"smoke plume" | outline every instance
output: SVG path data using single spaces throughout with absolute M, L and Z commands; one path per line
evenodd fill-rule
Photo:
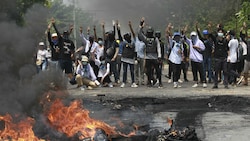
M 10 20 L 9 15 L 5 12 L 13 12 L 16 10 L 13 5 L 15 5 L 15 1 L 6 1 L 6 9 L 0 11 L 0 15 L 4 15 L 0 21 L 1 40 L 0 41 L 0 69 L 1 67 L 0 79 L 1 83 L 0 88 L 0 115 L 3 115 L 7 113 L 13 114 L 22 113 L 29 111 L 33 104 L 38 104 L 37 98 L 48 88 L 48 84 L 52 82 L 57 79 L 63 79 L 61 78 L 57 78 L 55 74 L 46 72 L 38 74 L 36 69 L 35 62 L 35 57 L 37 46 L 40 41 L 45 41 L 44 35 L 47 28 L 47 22 L 46 24 L 47 14 L 47 9 L 40 5 L 34 5 L 28 10 L 24 16 L 25 25 L 22 27 L 16 25 L 15 21 Z

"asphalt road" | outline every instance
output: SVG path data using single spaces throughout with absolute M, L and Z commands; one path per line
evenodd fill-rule
M 112 101 L 113 102 L 122 100 L 128 98 L 135 99 L 134 106 L 138 102 L 138 98 L 154 98 L 163 100 L 167 99 L 166 103 L 172 100 L 174 106 L 174 103 L 181 103 L 179 99 L 184 99 L 181 107 L 176 106 L 175 108 L 162 108 L 162 110 L 156 111 L 151 115 L 154 119 L 154 123 L 149 123 L 153 126 L 158 126 L 160 125 L 165 126 L 165 122 L 161 122 L 168 117 L 170 117 L 175 120 L 180 121 L 180 119 L 187 120 L 187 115 L 192 116 L 192 111 L 197 111 L 197 106 L 198 108 L 202 102 L 203 107 L 199 107 L 204 111 L 196 115 L 191 119 L 200 123 L 193 122 L 195 123 L 190 122 L 190 124 L 194 124 L 198 137 L 204 141 L 248 141 L 250 137 L 250 110 L 248 102 L 250 99 L 250 86 L 229 86 L 229 89 L 225 89 L 221 83 L 218 89 L 212 89 L 213 84 L 208 84 L 208 88 L 203 88 L 201 84 L 198 88 L 192 88 L 193 82 L 191 81 L 182 83 L 180 88 L 173 88 L 173 84 L 167 83 L 168 79 L 163 76 L 163 88 L 154 87 L 140 86 L 137 88 L 131 88 L 129 83 L 124 88 L 120 88 L 119 85 L 112 88 L 104 87 L 106 88 L 96 88 L 92 90 L 88 90 L 82 91 L 74 85 L 68 85 L 68 92 L 73 99 L 85 99 L 102 102 Z M 92 116 L 108 122 L 108 119 L 102 119 L 100 115 L 93 109 Z M 128 113 L 132 121 L 134 115 L 137 112 Z M 192 81 L 192 76 L 189 71 L 188 79 Z M 184 111 L 185 115 L 178 117 L 177 115 Z M 216 101 L 209 103 L 215 97 Z M 112 110 L 115 106 L 113 105 L 109 108 Z M 219 99 L 223 96 L 223 102 Z M 105 117 L 113 116 L 111 115 L 106 115 Z M 194 103 L 195 104 L 190 106 L 190 103 Z M 246 103 L 248 104 L 241 105 L 241 103 Z M 243 107 L 234 107 L 240 105 Z M 230 96 L 230 100 L 226 98 Z M 212 110 L 207 110 L 212 107 Z M 204 101 L 200 100 L 198 99 L 203 99 Z M 123 106 L 122 104 L 117 106 Z M 91 109 L 91 107 L 85 106 Z M 182 108 L 184 107 L 190 107 L 188 108 Z

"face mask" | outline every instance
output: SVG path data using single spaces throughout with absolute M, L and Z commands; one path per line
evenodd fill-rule
M 103 45 L 103 41 L 98 41 L 98 43 L 101 47 Z
M 58 41 L 57 39 L 52 39 L 53 44 L 56 45 L 57 45 Z
M 105 61 L 101 61 L 101 64 L 105 64 Z
M 191 40 L 193 41 L 196 40 L 196 36 L 191 36 Z
M 82 66 L 83 64 L 84 66 L 88 64 L 88 62 L 82 62 Z
M 219 37 L 223 37 L 224 35 L 224 34 L 219 32 L 218 35 Z
M 191 40 L 194 45 L 196 42 L 196 36 L 191 36 Z

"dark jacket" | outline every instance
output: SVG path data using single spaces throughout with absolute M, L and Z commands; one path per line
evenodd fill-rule
M 51 60 L 53 61 L 57 61 L 59 57 L 59 53 L 57 51 L 56 53 L 56 48 L 58 48 L 58 42 L 56 45 L 53 41 L 52 43 L 51 34 L 52 33 L 48 32 L 48 41 L 50 45 L 51 55 Z

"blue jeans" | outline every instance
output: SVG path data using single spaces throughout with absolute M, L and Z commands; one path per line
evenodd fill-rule
M 129 65 L 131 76 L 132 83 L 136 82 L 135 81 L 134 76 L 134 64 L 130 64 L 125 62 L 121 63 L 123 64 L 123 83 L 126 83 L 127 79 L 127 71 L 128 65 Z
M 111 61 L 109 62 L 110 64 L 111 73 L 115 74 L 114 75 L 115 82 L 117 83 L 119 79 L 117 68 L 117 62 L 115 61 Z
M 43 60 L 42 64 L 41 65 L 37 65 L 37 71 L 39 72 L 47 70 L 47 66 L 48 64 L 46 60 Z
M 210 82 L 212 78 L 212 74 L 211 61 L 211 57 L 205 57 L 207 58 L 203 58 L 203 63 L 204 75 L 204 79 L 206 80 L 207 74 L 208 72 L 208 78 Z

